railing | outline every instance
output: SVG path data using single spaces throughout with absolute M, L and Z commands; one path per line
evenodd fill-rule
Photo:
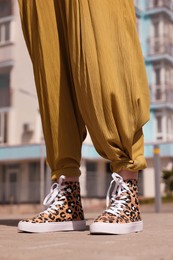
M 147 7 L 148 11 L 150 9 L 158 8 L 162 8 L 160 7 L 166 8 L 170 10 L 172 10 L 172 1 L 170 0 L 150 0 L 145 2 L 147 2 Z
M 150 55 L 154 55 L 167 54 L 171 56 L 173 56 L 173 40 L 169 39 L 171 38 L 167 36 L 157 37 L 149 38 L 147 42 L 148 42 L 148 53 L 149 57 Z

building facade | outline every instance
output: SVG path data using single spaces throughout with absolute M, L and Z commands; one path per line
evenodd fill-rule
M 21 197 L 20 190 L 20 182 L 23 186 L 23 190 L 25 192 L 21 195 L 25 197 L 24 193 L 26 193 L 26 186 L 28 186 L 29 178 L 34 178 L 30 175 L 23 174 L 26 170 L 26 164 L 20 157 L 18 150 L 20 146 L 24 146 L 25 144 L 40 143 L 41 126 L 34 81 L 31 63 L 26 49 L 21 30 L 19 13 L 17 0 L 0 0 L 0 155 L 0 201 L 2 202 L 19 201 L 19 197 Z M 5 153 L 4 149 L 13 148 L 16 146 L 15 153 L 18 157 L 17 161 L 12 155 L 11 159 L 8 152 L 5 159 L 4 157 Z M 27 168 L 33 167 L 32 165 Z
M 154 197 L 155 190 L 150 187 L 154 187 L 154 173 L 153 150 L 153 145 L 158 143 L 160 150 L 160 155 L 161 171 L 165 168 L 172 168 L 173 162 L 173 0 L 149 0 L 151 1 L 141 0 L 137 2 L 141 12 L 140 20 L 141 20 L 140 38 L 146 65 L 151 96 L 150 117 L 150 122 L 144 127 L 145 139 L 145 155 L 147 159 L 148 166 L 143 177 L 146 184 L 144 193 L 149 196 Z M 161 184 L 162 190 L 163 192 L 163 184 Z
M 16 0 L 0 0 L 0 203 L 28 203 L 39 202 L 49 190 L 51 184 L 50 177 L 50 170 L 46 163 L 46 153 L 43 140 L 41 124 L 31 62 L 24 41 L 20 23 L 18 4 Z M 149 167 L 140 174 L 140 194 L 146 197 L 154 197 L 154 176 L 152 143 L 160 141 L 164 142 L 161 146 L 161 157 L 162 167 L 166 167 L 172 162 L 173 150 L 172 146 L 173 130 L 173 107 L 172 103 L 173 95 L 173 31 L 172 0 L 155 1 L 140 0 L 135 1 L 137 20 L 137 27 L 145 59 L 151 93 L 151 119 L 144 129 L 146 140 L 145 153 Z M 88 134 L 82 148 L 81 175 L 81 184 L 82 196 L 87 197 L 104 197 L 111 178 L 108 162 L 100 157 L 95 150 Z

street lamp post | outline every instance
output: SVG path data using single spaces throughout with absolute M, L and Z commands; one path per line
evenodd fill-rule
M 161 210 L 161 197 L 160 184 L 161 176 L 160 169 L 161 171 L 160 162 L 160 149 L 159 144 L 154 144 L 153 149 L 154 157 L 154 161 L 155 177 L 155 210 L 158 214 Z

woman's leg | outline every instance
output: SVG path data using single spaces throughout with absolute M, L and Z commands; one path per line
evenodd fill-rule
M 149 119 L 149 90 L 143 58 L 136 28 L 136 22 L 134 5 L 133 0 L 86 0 L 78 1 L 66 0 L 61 2 L 61 10 L 64 21 L 67 38 L 71 64 L 75 84 L 75 89 L 80 110 L 84 121 L 89 131 L 95 147 L 100 155 L 111 161 L 112 179 L 111 185 L 116 183 L 112 196 L 111 204 L 107 204 L 108 209 L 103 214 L 97 218 L 91 228 L 91 233 L 96 233 L 100 232 L 117 234 L 141 231 L 143 227 L 140 215 L 139 204 L 137 192 L 137 171 L 146 168 L 146 162 L 144 156 L 144 143 L 142 127 Z M 109 202 L 109 195 L 106 200 Z
M 31 1 L 19 0 L 20 11 L 23 31 L 30 56 L 32 61 L 39 102 L 39 105 L 43 128 L 47 154 L 47 160 L 52 170 L 52 180 L 57 180 L 61 174 L 71 177 L 79 176 L 80 172 L 79 168 L 80 164 L 82 143 L 86 135 L 86 131 L 85 126 L 79 111 L 74 90 L 73 89 L 73 81 L 69 64 L 69 58 L 66 51 L 66 47 L 62 33 L 63 24 L 59 17 L 57 17 L 57 1 L 49 0 L 44 1 L 40 0 Z
M 72 70 L 75 83 L 75 89 L 80 110 L 84 121 L 89 131 L 95 147 L 100 155 L 111 161 L 111 168 L 113 172 L 119 172 L 125 169 L 131 171 L 135 171 L 140 170 L 146 167 L 146 162 L 144 158 L 144 149 L 142 126 L 149 120 L 149 90 L 143 58 L 136 28 L 135 14 L 133 0 L 125 1 L 127 0 L 93 0 L 74 1 L 66 0 L 62 2 L 63 9 L 66 9 L 66 26 Z
M 31 219 L 20 221 L 18 227 L 20 231 L 37 232 L 42 232 L 76 230 L 81 230 L 85 229 L 85 222 L 81 202 L 79 180 L 80 170 L 79 170 L 81 155 L 81 149 L 82 143 L 86 135 L 85 125 L 79 111 L 73 86 L 73 81 L 65 39 L 63 33 L 63 22 L 60 18 L 57 2 L 62 0 L 19 0 L 20 11 L 23 30 L 26 42 L 33 66 L 41 116 L 47 152 L 47 159 L 52 171 L 52 180 L 59 182 L 53 184 L 50 194 L 46 198 L 45 205 L 49 206 L 48 209 L 42 212 L 37 216 Z

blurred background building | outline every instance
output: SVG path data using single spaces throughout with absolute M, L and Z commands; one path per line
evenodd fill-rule
M 34 203 L 39 202 L 50 187 L 50 170 L 46 162 L 46 153 L 43 138 L 39 111 L 33 76 L 32 67 L 22 34 L 19 15 L 18 4 L 16 0 L 0 0 L 0 203 Z M 161 168 L 172 167 L 173 161 L 173 70 L 173 0 L 138 0 L 135 1 L 137 20 L 137 26 L 146 65 L 151 95 L 151 121 L 144 127 L 145 137 L 145 153 L 148 164 L 148 168 L 140 173 L 139 186 L 140 194 L 145 197 L 154 197 L 154 177 L 153 154 L 153 144 L 159 142 L 161 150 Z M 82 148 L 81 174 L 81 184 L 82 196 L 87 197 L 95 197 L 100 198 L 105 197 L 106 191 L 111 178 L 108 162 L 100 157 L 95 150 L 88 134 Z
M 154 176 L 153 153 L 153 144 L 156 143 L 160 144 L 160 156 L 161 170 L 167 168 L 172 168 L 173 162 L 173 0 L 142 0 L 137 2 L 139 9 L 142 10 L 140 18 L 140 24 L 139 33 L 146 65 L 150 90 L 151 96 L 150 122 L 144 127 L 145 139 L 145 154 L 147 159 L 148 167 L 143 175 L 144 191 L 144 195 L 154 197 Z M 162 186 L 162 192 L 164 187 Z

